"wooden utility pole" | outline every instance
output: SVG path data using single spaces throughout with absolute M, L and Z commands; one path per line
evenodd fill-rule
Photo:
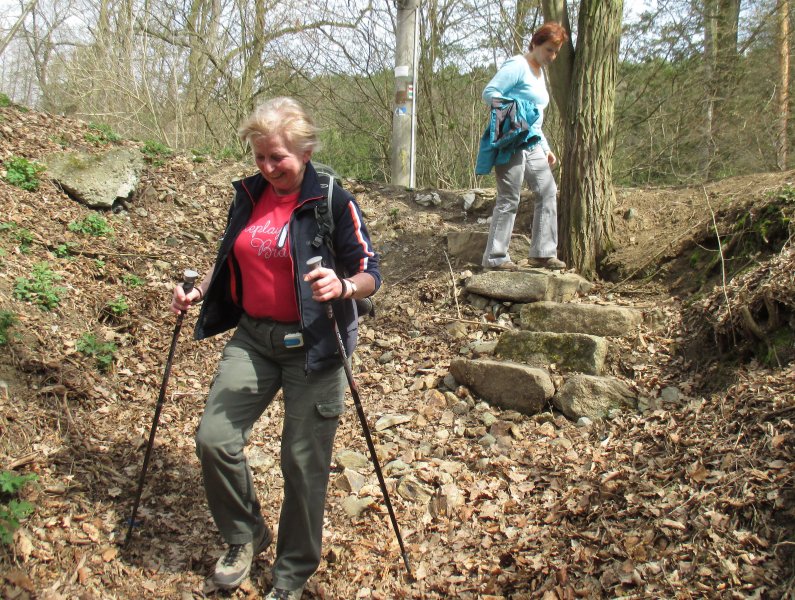
M 416 19 L 418 0 L 396 0 L 397 14 L 395 82 L 395 94 L 393 116 L 391 167 L 391 179 L 393 184 L 414 188 L 414 178 L 413 159 L 415 148 L 414 142 L 415 122 L 415 81 L 416 59 L 415 51 Z

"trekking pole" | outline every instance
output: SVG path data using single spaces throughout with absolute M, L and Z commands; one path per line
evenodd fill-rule
M 142 494 L 144 483 L 153 446 L 160 415 L 164 402 L 166 390 L 172 366 L 177 341 L 184 317 L 186 311 L 181 311 L 177 318 L 161 385 L 157 404 L 149 436 L 148 443 L 139 480 L 137 492 L 129 522 L 129 526 L 124 543 L 125 548 L 130 541 L 135 524 L 135 520 Z M 193 288 L 199 273 L 192 270 L 184 270 L 182 288 L 187 295 Z
M 332 322 L 339 352 L 357 413 L 385 501 L 393 528 L 396 535 L 409 580 L 414 581 L 407 554 L 387 489 L 385 480 L 381 470 L 376 451 L 360 399 L 357 386 L 355 382 L 341 335 L 336 321 L 331 303 L 326 302 L 326 315 Z M 306 261 L 310 272 L 321 265 L 322 257 L 316 256 Z

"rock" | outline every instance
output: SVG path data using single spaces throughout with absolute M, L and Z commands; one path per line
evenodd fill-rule
M 524 304 L 519 315 L 522 329 L 534 331 L 565 333 L 583 333 L 599 336 L 621 336 L 634 333 L 643 320 L 643 313 L 635 309 L 625 307 L 549 302 L 542 302 Z
M 613 410 L 623 410 L 636 408 L 637 398 L 624 382 L 612 377 L 598 377 L 580 374 L 576 374 L 568 377 L 566 381 L 553 398 L 553 405 L 569 418 L 575 421 L 581 417 L 587 417 L 592 420 L 600 420 L 608 417 Z
M 454 377 L 451 373 L 447 373 L 444 377 L 442 381 L 443 385 L 449 390 L 455 390 L 457 386 L 457 382 L 456 382 Z
M 383 473 L 385 477 L 390 477 L 403 475 L 409 471 L 410 467 L 407 463 L 400 459 L 396 459 L 386 464 L 383 469 Z
M 560 273 L 537 269 L 533 270 L 511 272 L 501 271 L 486 271 L 472 276 L 466 283 L 465 289 L 469 293 L 503 301 L 526 303 L 544 301 L 567 302 L 571 300 L 579 293 L 585 293 L 593 285 L 577 274 L 571 273 Z
M 457 380 L 463 382 L 470 387 L 483 399 L 489 403 L 505 409 L 512 409 L 525 414 L 535 414 L 544 408 L 548 399 L 554 394 L 554 388 L 548 374 L 543 370 L 515 363 L 481 359 L 475 360 L 456 358 L 451 362 L 450 369 Z
M 438 193 L 434 191 L 435 192 L 423 193 L 419 193 L 415 195 L 414 200 L 418 205 L 425 207 L 436 206 L 440 206 L 442 202 L 440 197 Z
M 412 421 L 412 417 L 407 415 L 397 415 L 393 414 L 391 415 L 385 415 L 378 419 L 374 427 L 376 431 L 383 431 L 392 427 Z
M 359 517 L 361 513 L 375 502 L 374 498 L 370 496 L 366 496 L 358 499 L 356 496 L 347 496 L 342 503 L 342 507 L 345 513 L 351 518 Z
M 580 333 L 561 333 L 518 331 L 507 331 L 501 334 L 495 352 L 495 356 L 540 368 L 553 364 L 565 372 L 579 372 L 596 375 L 602 373 L 608 348 L 607 342 L 604 338 Z
M 490 412 L 486 412 L 481 415 L 481 421 L 486 427 L 490 427 L 499 419 Z
M 130 197 L 138 184 L 144 163 L 142 154 L 137 149 L 115 148 L 103 153 L 93 154 L 77 152 L 60 152 L 48 155 L 43 159 L 47 166 L 48 175 L 74 199 L 93 208 L 111 209 L 118 199 L 124 199 Z
M 681 397 L 681 393 L 679 389 L 675 387 L 671 386 L 667 386 L 661 390 L 660 395 L 660 399 L 664 402 L 675 403 L 680 401 Z
M 495 437 L 487 433 L 478 440 L 478 444 L 486 448 L 493 446 L 497 441 Z
M 400 479 L 397 486 L 397 492 L 406 500 L 423 504 L 427 502 L 432 497 L 432 493 L 424 486 L 412 476 L 408 475 Z
M 366 467 L 370 464 L 369 458 L 359 452 L 343 449 L 338 452 L 335 457 L 337 463 L 344 468 L 347 468 L 355 470 L 360 470 Z
M 361 474 L 354 470 L 347 468 L 336 478 L 335 483 L 336 487 L 343 490 L 343 491 L 357 493 L 365 484 L 365 477 Z
M 429 511 L 434 518 L 442 518 L 452 516 L 463 503 L 464 499 L 458 487 L 453 483 L 449 483 L 442 486 L 429 502 Z

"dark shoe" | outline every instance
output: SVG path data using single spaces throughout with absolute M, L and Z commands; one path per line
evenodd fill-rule
M 216 564 L 213 580 L 216 586 L 222 589 L 233 589 L 239 586 L 249 574 L 254 556 L 265 550 L 272 543 L 273 535 L 268 526 L 262 523 L 255 533 L 256 545 L 253 541 L 245 544 L 231 544 L 219 559 Z
M 538 257 L 531 257 L 528 262 L 529 266 L 538 268 L 557 269 L 566 269 L 566 264 L 555 257 L 546 257 L 542 258 Z
M 273 588 L 265 598 L 265 600 L 300 600 L 303 592 L 303 586 L 298 589 L 290 591 L 283 589 L 277 588 Z
M 512 261 L 508 260 L 495 266 L 486 267 L 486 270 L 497 271 L 516 271 L 520 268 Z

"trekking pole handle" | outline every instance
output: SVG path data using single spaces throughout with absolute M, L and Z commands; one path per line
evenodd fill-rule
M 314 256 L 307 260 L 306 264 L 311 272 L 318 268 L 322 266 L 323 258 L 320 256 Z M 333 316 L 333 308 L 330 302 L 325 302 L 327 317 L 332 318 Z
M 193 289 L 196 281 L 198 277 L 198 273 L 195 271 L 190 269 L 186 269 L 183 273 L 183 281 L 182 285 L 183 291 L 187 294 Z

